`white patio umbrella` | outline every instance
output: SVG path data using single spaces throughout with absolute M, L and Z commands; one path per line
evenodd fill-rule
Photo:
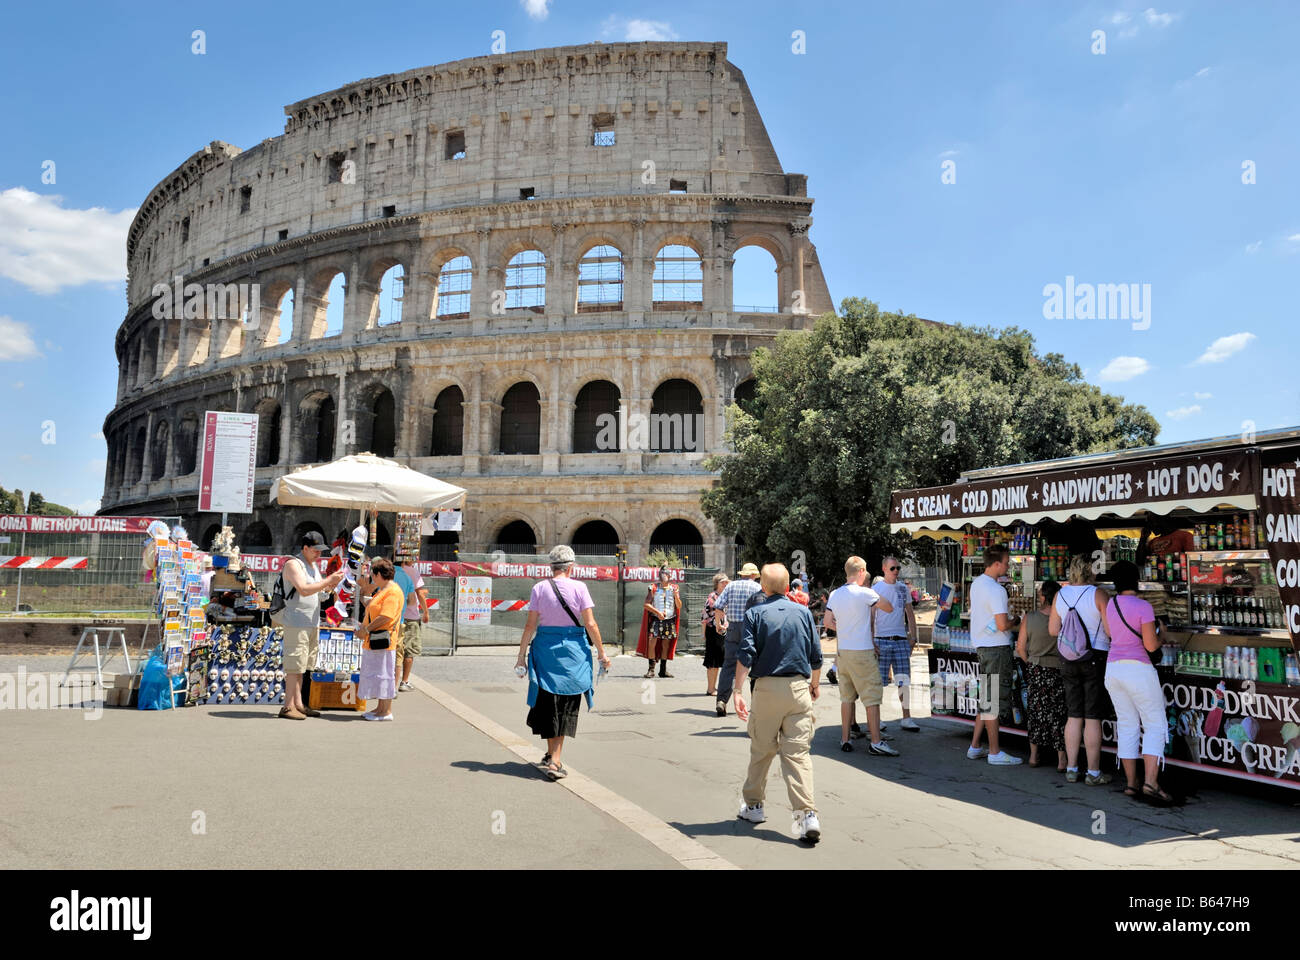
M 277 478 L 271 486 L 269 501 L 288 506 L 309 506 L 428 514 L 434 510 L 464 507 L 465 489 L 431 477 L 391 460 L 364 453 L 345 457 L 327 464 L 303 468 Z

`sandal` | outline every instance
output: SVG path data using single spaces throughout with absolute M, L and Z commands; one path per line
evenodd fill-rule
M 1139 788 L 1131 785 L 1126 785 L 1124 788 L 1124 795 L 1131 798 L 1137 798 L 1139 794 Z
M 556 764 L 552 762 L 546 768 L 545 773 L 550 780 L 555 781 L 562 779 L 567 776 L 567 771 L 562 764 Z
M 652 665 L 642 677 L 646 679 L 651 679 L 655 678 L 655 673 Z
M 1153 785 L 1145 782 L 1141 788 L 1143 797 L 1149 802 L 1159 806 L 1171 806 L 1174 802 L 1173 797 L 1157 785 Z
M 550 765 L 552 756 L 548 751 L 535 765 L 540 768 L 544 768 Z

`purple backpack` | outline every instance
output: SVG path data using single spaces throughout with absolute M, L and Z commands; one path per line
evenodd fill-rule
M 1074 606 L 1067 605 L 1067 612 L 1062 618 L 1062 625 L 1057 640 L 1058 653 L 1065 661 L 1076 662 L 1087 660 L 1093 653 L 1090 634 L 1086 624 Z M 1095 598 L 1095 586 L 1092 591 L 1081 594 L 1076 603 L 1082 601 L 1084 595 Z

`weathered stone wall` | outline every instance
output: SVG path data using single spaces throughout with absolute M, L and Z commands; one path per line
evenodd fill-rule
M 808 235 L 812 205 L 803 176 L 782 171 L 741 72 L 726 61 L 726 44 L 652 43 L 583 46 L 485 57 L 363 81 L 286 107 L 286 133 L 245 151 L 217 142 L 197 153 L 150 193 L 129 233 L 129 312 L 118 333 L 119 401 L 104 425 L 109 447 L 104 510 L 192 514 L 196 498 L 195 430 L 205 408 L 259 412 L 266 433 L 279 412 L 278 450 L 259 471 L 259 505 L 272 478 L 299 464 L 371 447 L 374 405 L 386 390 L 396 410 L 393 456 L 470 489 L 462 545 L 484 547 L 509 520 L 526 520 L 542 544 L 567 538 L 583 521 L 604 518 L 638 556 L 658 522 L 685 519 L 701 531 L 709 563 L 730 563 L 727 541 L 698 513 L 698 492 L 712 480 L 700 461 L 724 447 L 725 408 L 749 373 L 748 354 L 781 330 L 805 328 L 813 314 L 834 308 Z M 573 450 L 574 402 L 585 383 L 612 382 L 627 414 L 649 414 L 655 389 L 668 380 L 686 380 L 699 392 L 703 440 L 692 453 Z M 156 290 L 180 274 L 186 283 L 258 285 L 262 310 L 241 322 L 236 312 L 158 317 Z M 776 263 L 778 313 L 737 313 L 732 304 L 734 252 L 750 244 L 765 248 Z M 535 384 L 541 405 L 537 454 L 501 454 L 503 397 L 520 380 Z M 698 301 L 671 302 L 656 296 L 656 255 L 670 243 L 694 250 L 701 280 Z M 600 245 L 616 249 L 622 276 L 619 302 L 598 307 L 582 302 L 581 258 Z M 502 310 L 509 260 L 527 249 L 545 256 L 544 305 Z M 432 456 L 435 398 L 453 384 L 463 394 L 463 449 L 455 456 Z M 440 315 L 440 270 L 458 256 L 471 266 L 468 310 Z M 400 323 L 380 323 L 381 279 L 395 265 L 405 274 Z M 339 272 L 347 283 L 341 331 L 326 335 L 327 290 Z M 291 536 L 302 512 L 258 510 L 277 539 Z M 326 397 L 335 409 L 333 450 L 322 451 L 319 408 Z M 448 134 L 464 134 L 464 158 L 447 158 Z M 613 145 L 595 145 L 595 130 L 612 131 Z

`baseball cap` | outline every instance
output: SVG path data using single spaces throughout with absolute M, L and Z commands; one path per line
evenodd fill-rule
M 566 564 L 574 562 L 576 558 L 574 551 L 569 545 L 558 545 L 551 550 L 549 554 L 549 561 L 553 566 Z
M 309 546 L 321 549 L 325 549 L 327 545 L 325 539 L 319 532 L 312 530 L 308 530 L 301 536 L 300 543 L 301 546 Z
M 743 577 L 750 576 L 756 576 L 761 573 L 755 564 L 751 562 L 747 562 L 740 568 L 738 575 Z

